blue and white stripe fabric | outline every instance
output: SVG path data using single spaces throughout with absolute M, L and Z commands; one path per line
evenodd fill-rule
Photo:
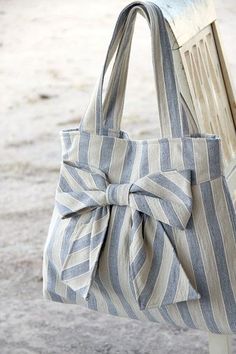
M 109 183 L 107 177 L 97 169 L 82 165 L 71 166 L 65 163 L 61 173 L 61 178 L 66 179 L 67 176 L 71 176 L 77 185 L 76 192 L 72 184 L 70 193 L 61 183 L 57 191 L 56 200 L 57 206 L 62 218 L 72 217 L 84 213 L 93 212 L 93 216 L 84 229 L 83 236 L 79 235 L 79 239 L 74 239 L 67 257 L 63 265 L 61 277 L 71 289 L 78 292 L 83 298 L 88 299 L 90 294 L 89 292 L 96 274 L 99 258 L 105 241 L 113 205 L 129 207 L 131 214 L 129 236 L 129 265 L 131 281 L 141 310 L 148 306 L 168 304 L 170 300 L 176 302 L 199 298 L 200 296 L 192 287 L 176 255 L 172 245 L 165 231 L 161 231 L 167 251 L 173 256 L 176 267 L 171 270 L 172 286 L 169 290 L 168 296 L 164 296 L 166 289 L 162 287 L 162 283 L 148 281 L 148 277 L 152 277 L 152 270 L 147 247 L 148 237 L 145 241 L 143 233 L 146 215 L 156 220 L 181 230 L 185 229 L 191 215 L 192 206 L 191 185 L 191 170 L 152 173 L 145 176 L 132 183 L 115 184 Z M 166 270 L 169 265 L 169 257 L 163 257 L 162 265 Z M 157 291 L 159 298 L 153 303 L 151 295 Z M 175 277 L 176 271 L 180 272 L 179 277 Z M 160 269 L 156 267 L 155 271 L 159 273 Z M 161 259 L 162 254 L 156 254 Z M 162 230 L 161 224 L 158 229 Z
M 191 134 L 184 136 L 186 127 L 181 109 L 180 98 L 175 80 L 172 57 L 161 11 L 154 3 L 136 1 L 129 5 L 121 12 L 109 47 L 107 59 L 85 116 L 78 128 L 61 131 L 62 155 L 60 174 L 55 197 L 55 205 L 44 250 L 43 269 L 43 296 L 53 301 L 77 304 L 99 312 L 146 321 L 165 322 L 182 327 L 188 327 L 218 333 L 236 333 L 236 216 L 221 162 L 221 138 L 207 134 Z M 119 49 L 127 46 L 128 34 L 133 32 L 133 26 L 137 12 L 141 12 L 149 23 L 152 36 L 153 53 L 159 52 L 159 60 L 154 67 L 163 95 L 159 95 L 162 138 L 138 140 L 130 139 L 127 133 L 120 130 L 120 123 L 127 72 L 127 61 L 122 67 L 117 64 L 128 60 L 128 51 Z M 116 53 L 115 60 L 103 106 L 101 108 L 103 80 L 108 64 Z

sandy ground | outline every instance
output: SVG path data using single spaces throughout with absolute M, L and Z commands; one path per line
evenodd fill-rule
M 76 127 L 87 105 L 95 80 L 100 72 L 105 53 L 118 12 L 129 1 L 117 0 L 110 1 L 54 0 L 0 0 L 0 90 L 1 134 L 0 147 L 1 153 L 0 186 L 1 202 L 0 265 L 0 354 L 62 354 L 66 353 L 93 354 L 97 353 L 160 354 L 174 353 L 203 354 L 207 353 L 207 334 L 197 331 L 176 329 L 167 325 L 147 324 L 137 321 L 100 314 L 74 305 L 63 305 L 46 301 L 42 297 L 42 278 L 41 274 L 42 254 L 52 210 L 54 194 L 59 170 L 60 152 L 59 130 L 63 128 Z M 151 136 L 155 134 L 152 118 L 155 111 L 154 86 L 149 65 L 150 61 L 147 53 L 147 61 L 136 55 L 129 85 L 124 118 L 124 128 L 128 130 L 132 137 Z M 217 3 L 218 14 L 227 55 L 232 72 L 236 74 L 235 47 L 231 45 L 236 39 L 236 6 L 233 0 L 225 0 L 223 4 Z M 147 30 L 141 23 L 136 32 L 140 45 L 145 45 Z M 153 101 L 146 100 L 148 96 L 153 97 Z M 141 81 L 143 90 L 139 90 Z M 236 339 L 233 345 L 236 351 Z

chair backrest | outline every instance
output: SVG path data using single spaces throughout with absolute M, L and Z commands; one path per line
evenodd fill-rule
M 153 0 L 162 10 L 169 24 L 169 34 L 173 47 L 174 59 L 177 71 L 177 76 L 181 91 L 199 125 L 201 132 L 213 133 L 221 136 L 224 156 L 223 160 L 225 168 L 225 172 L 234 201 L 236 201 L 236 111 L 235 100 L 231 81 L 222 47 L 222 42 L 219 35 L 219 30 L 217 26 L 215 10 L 213 0 L 183 0 L 179 1 L 171 0 Z

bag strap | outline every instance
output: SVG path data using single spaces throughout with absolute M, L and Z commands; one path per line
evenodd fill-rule
M 120 43 L 124 43 L 120 40 L 126 31 L 128 23 L 126 23 L 129 9 L 131 5 L 127 5 L 120 14 L 116 23 L 110 43 L 108 49 L 104 65 L 102 71 L 101 75 L 94 88 L 91 99 L 80 125 L 80 130 L 84 130 L 95 133 L 105 135 L 120 136 L 118 122 L 114 119 L 107 119 L 109 128 L 102 125 L 102 120 L 98 117 L 96 109 L 96 98 L 98 94 L 100 83 L 101 85 L 101 80 L 104 80 L 105 73 Z M 120 62 L 122 56 L 119 54 L 119 59 L 115 59 L 108 87 L 112 88 L 112 81 L 115 82 L 114 78 L 120 74 L 115 69 L 116 64 Z M 108 89 L 106 93 L 106 103 L 110 100 L 112 89 Z M 128 54 L 126 48 L 122 47 L 123 48 L 116 52 L 123 53 L 123 58 L 125 58 L 125 54 Z M 114 104 L 114 107 L 120 107 L 120 103 L 116 100 L 113 100 Z M 122 72 L 123 82 L 127 83 L 126 82 L 125 74 L 126 73 Z M 124 66 L 118 65 L 119 68 Z M 130 46 L 126 47 L 130 50 Z M 119 120 L 121 120 L 121 116 Z
M 122 37 L 118 48 L 114 65 L 111 73 L 106 95 L 104 102 L 104 117 L 113 116 L 111 117 L 116 117 L 117 126 L 120 127 L 124 104 L 125 98 L 125 94 L 127 79 L 127 74 L 128 70 L 130 53 L 133 36 L 135 21 L 130 22 L 127 18 L 128 25 L 125 31 L 125 33 Z M 185 136 L 191 134 L 200 134 L 200 129 L 185 99 L 177 86 L 177 91 L 181 109 L 181 117 L 182 135 Z M 116 96 L 116 100 L 114 102 L 110 99 L 109 92 L 113 92 Z M 164 132 L 163 128 L 161 137 L 169 136 L 168 132 Z M 163 125 L 162 123 L 162 128 L 165 127 L 165 119 Z M 176 78 L 176 83 L 178 86 L 178 82 Z M 123 55 L 124 52 L 128 55 Z M 117 64 L 115 68 L 115 64 Z
M 120 136 L 120 117 L 123 110 L 124 96 L 127 74 L 131 43 L 137 12 L 141 13 L 147 21 L 150 27 L 152 43 L 152 58 L 157 95 L 157 99 L 160 119 L 161 123 L 162 136 L 178 137 L 182 137 L 182 130 L 180 114 L 179 91 L 176 83 L 173 59 L 168 34 L 165 25 L 165 21 L 161 11 L 158 6 L 150 2 L 135 1 L 123 9 L 118 18 L 108 50 L 103 69 L 99 80 L 96 86 L 89 106 L 81 123 L 81 129 L 90 131 L 98 134 Z M 104 78 L 109 65 L 116 52 L 116 56 L 109 82 L 106 97 L 103 105 L 102 96 Z M 116 84 L 119 79 L 119 85 Z

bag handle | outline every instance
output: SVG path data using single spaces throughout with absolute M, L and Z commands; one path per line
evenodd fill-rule
M 120 14 L 117 20 L 110 43 L 108 49 L 104 65 L 102 71 L 101 75 L 94 88 L 93 93 L 86 111 L 80 125 L 80 130 L 87 130 L 87 131 L 99 134 L 108 135 L 119 136 L 119 129 L 118 122 L 113 119 L 107 119 L 109 128 L 102 126 L 102 120 L 97 116 L 96 105 L 96 98 L 98 94 L 100 83 L 101 85 L 101 80 L 104 80 L 105 73 L 118 47 L 120 49 L 120 43 L 123 43 L 121 39 L 126 31 L 128 24 L 127 20 L 127 16 L 129 16 L 129 11 L 130 5 L 126 6 Z M 129 54 L 126 49 L 129 48 L 130 52 L 130 45 L 126 48 L 122 47 L 122 50 L 118 50 L 116 56 L 112 71 L 108 85 L 111 88 L 113 85 L 114 78 L 120 73 L 115 70 L 115 65 L 122 59 L 117 59 L 118 53 L 123 53 L 123 58 L 125 58 L 125 53 Z M 106 100 L 106 106 L 108 106 L 107 102 L 109 101 L 112 91 L 112 89 L 108 89 L 106 95 L 105 102 Z M 114 106 L 119 107 L 121 106 L 117 100 L 114 102 Z M 126 83 L 125 73 L 123 71 L 121 74 L 124 79 L 123 82 Z M 121 70 L 122 65 L 118 66 Z M 121 116 L 120 118 L 118 121 L 121 121 Z M 122 54 L 118 57 L 121 58 Z
M 131 43 L 136 16 L 139 11 L 146 19 L 150 27 L 152 43 L 152 59 L 154 70 L 154 74 L 157 92 L 157 97 L 159 112 L 161 123 L 162 136 L 179 137 L 183 136 L 180 114 L 179 91 L 176 83 L 175 76 L 173 59 L 168 34 L 165 25 L 165 21 L 161 11 L 158 6 L 150 2 L 135 1 L 123 9 L 118 18 L 108 50 L 103 69 L 99 80 L 96 86 L 89 106 L 81 123 L 81 129 L 96 132 L 97 134 L 119 136 L 120 132 L 120 121 L 119 114 L 121 114 L 123 109 L 124 96 L 126 82 L 128 65 L 125 65 L 129 59 Z M 118 49 L 113 67 L 104 104 L 102 102 L 102 93 L 105 73 L 118 47 Z M 114 86 L 117 90 L 117 81 L 119 78 L 119 92 L 114 93 Z M 113 115 L 118 111 L 118 116 Z M 106 117 L 103 113 L 106 112 Z
M 129 63 L 129 59 L 135 24 L 135 21 L 131 21 L 127 18 L 128 25 L 125 31 L 125 33 L 122 37 L 118 48 L 114 65 L 111 74 L 108 87 L 106 92 L 114 92 L 114 95 L 116 95 L 116 99 L 112 101 L 110 100 L 109 95 L 105 95 L 104 106 L 104 118 L 109 116 L 116 117 L 117 126 L 120 127 L 123 110 L 124 103 L 125 99 L 125 92 L 127 80 L 127 75 Z M 181 115 L 182 135 L 185 136 L 191 134 L 196 134 L 200 133 L 200 129 L 197 124 L 195 119 L 190 110 L 187 103 L 179 89 L 176 90 L 179 95 L 179 99 L 181 110 Z M 127 54 L 124 60 L 122 60 L 123 54 L 125 51 Z M 161 137 L 168 136 L 168 133 L 163 133 Z M 178 83 L 176 79 L 177 86 Z M 117 64 L 115 68 L 115 64 Z

